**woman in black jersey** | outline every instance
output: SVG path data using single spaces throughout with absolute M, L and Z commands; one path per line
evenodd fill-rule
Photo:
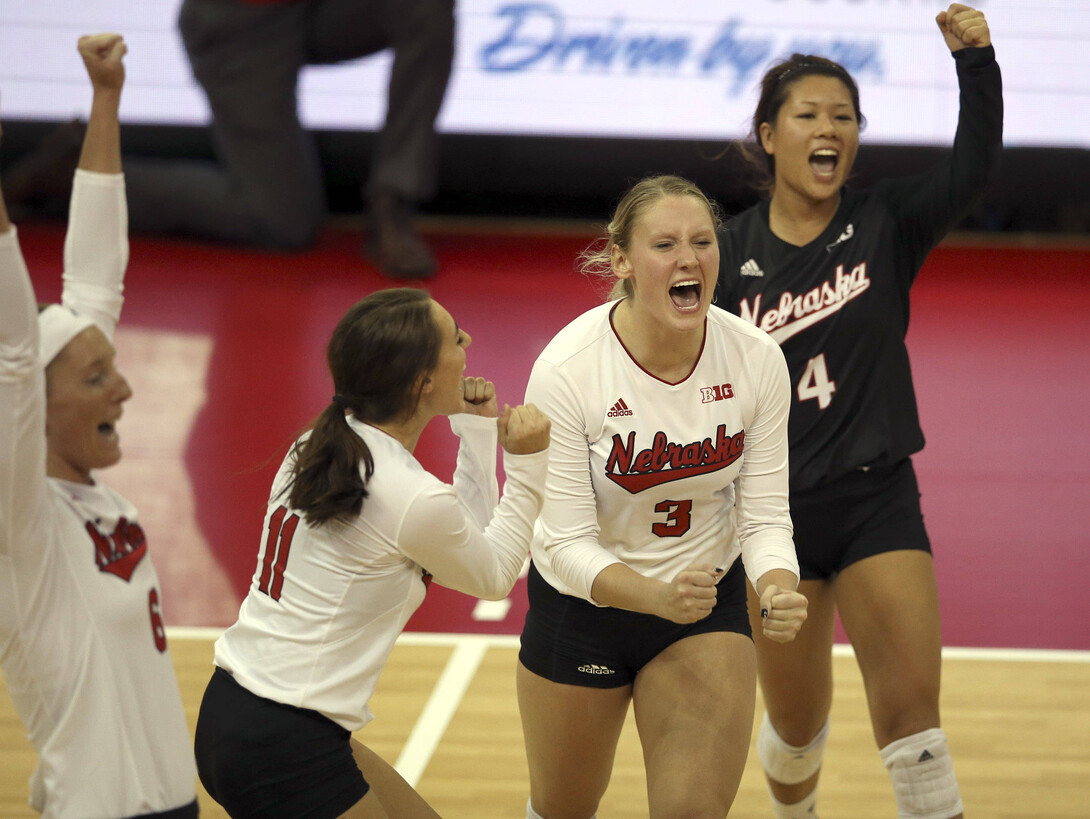
M 881 182 L 867 191 L 845 187 L 857 151 L 862 117 L 856 84 L 841 65 L 819 57 L 796 54 L 765 73 L 752 127 L 758 163 L 771 177 L 771 197 L 729 221 L 720 232 L 721 263 L 716 303 L 765 329 L 780 343 L 789 365 L 794 394 L 789 424 L 792 517 L 802 580 L 799 590 L 809 599 L 809 621 L 794 642 L 780 645 L 756 636 L 760 680 L 767 709 L 757 740 L 777 817 L 813 817 L 832 694 L 831 648 L 838 609 L 863 674 L 875 738 L 893 782 L 900 815 L 948 819 L 962 815 L 962 803 L 939 717 L 941 640 L 935 575 L 910 456 L 923 446 L 906 346 L 910 288 L 928 253 L 971 207 L 985 186 L 1002 142 L 1001 78 L 983 13 L 955 3 L 935 18 L 954 59 L 960 90 L 960 116 L 952 153 L 934 168 L 918 176 Z

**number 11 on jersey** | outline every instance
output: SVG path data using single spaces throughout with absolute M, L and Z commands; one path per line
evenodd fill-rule
M 280 600 L 286 566 L 294 534 L 299 521 L 299 516 L 294 513 L 287 517 L 288 510 L 281 505 L 270 517 L 268 531 L 258 589 L 276 601 Z
M 797 394 L 800 402 L 811 399 L 817 399 L 819 409 L 825 409 L 831 404 L 832 396 L 836 389 L 836 384 L 829 378 L 824 353 L 809 360 L 797 386 Z

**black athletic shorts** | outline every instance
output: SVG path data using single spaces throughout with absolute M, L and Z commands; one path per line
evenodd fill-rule
M 530 671 L 554 682 L 599 688 L 615 688 L 631 684 L 642 667 L 670 645 L 686 637 L 708 632 L 737 632 L 753 638 L 746 610 L 746 578 L 739 559 L 717 585 L 717 603 L 709 615 L 696 623 L 679 624 L 653 615 L 594 605 L 580 598 L 560 593 L 545 580 L 531 562 L 527 584 L 529 607 L 521 639 L 520 661 Z
M 195 753 L 199 777 L 207 792 L 235 819 L 252 817 L 266 819 L 335 819 L 360 800 L 370 790 L 351 753 L 350 732 L 319 713 L 286 705 L 256 695 L 237 683 L 229 673 L 217 667 L 208 685 L 201 704 L 195 735 Z
M 871 556 L 895 550 L 919 550 L 930 552 L 931 547 L 923 522 L 918 485 L 911 460 L 907 458 L 893 466 L 854 471 L 817 488 L 791 493 L 790 502 L 795 544 L 802 579 L 830 579 L 849 565 Z

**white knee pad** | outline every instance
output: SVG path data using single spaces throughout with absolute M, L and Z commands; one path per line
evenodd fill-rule
M 758 756 L 766 773 L 772 780 L 785 784 L 797 784 L 807 779 L 820 769 L 824 750 L 829 731 L 829 724 L 828 720 L 811 742 L 802 748 L 788 745 L 778 734 L 772 725 L 766 711 L 758 732 L 757 747 Z
M 893 782 L 899 819 L 950 819 L 964 810 L 944 732 L 937 727 L 892 742 L 879 752 Z

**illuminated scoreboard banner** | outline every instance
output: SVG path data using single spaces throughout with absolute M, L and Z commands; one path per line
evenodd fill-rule
M 953 62 L 933 19 L 943 4 L 916 0 L 783 0 L 664 3 L 660 0 L 517 2 L 458 0 L 456 63 L 438 127 L 447 132 L 487 134 L 718 139 L 744 136 L 762 72 L 771 62 L 795 52 L 818 53 L 841 62 L 858 81 L 869 124 L 864 139 L 877 143 L 949 144 L 957 122 L 957 89 Z M 3 2 L 0 13 L 0 114 L 8 118 L 61 119 L 86 112 L 86 83 L 72 45 L 81 32 L 109 30 L 124 32 L 130 48 L 123 116 L 129 122 L 200 124 L 209 116 L 201 91 L 193 82 L 175 26 L 178 0 L 37 0 L 32 3 Z M 1008 145 L 1090 146 L 1090 0 L 979 0 L 989 20 L 1005 82 L 1005 140 Z M 382 122 L 390 56 L 382 54 L 347 64 L 307 68 L 299 85 L 302 120 L 313 128 L 374 129 Z

